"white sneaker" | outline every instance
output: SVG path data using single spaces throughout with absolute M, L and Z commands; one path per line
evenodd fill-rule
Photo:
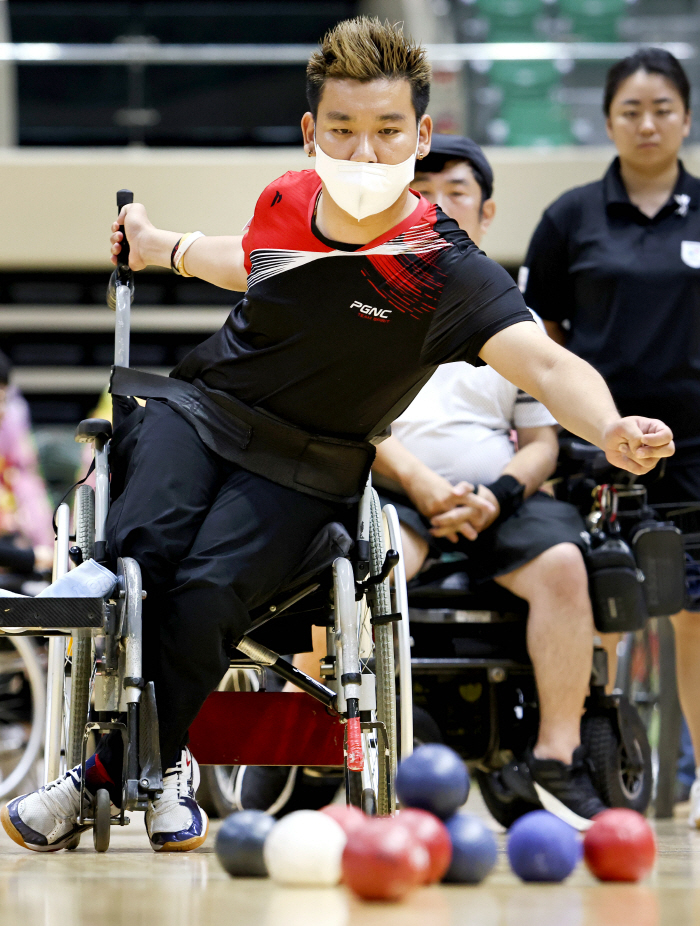
M 164 792 L 155 800 L 149 803 L 145 819 L 147 831 L 152 848 L 156 851 L 189 851 L 197 848 L 204 843 L 208 830 L 208 818 L 205 812 L 196 802 L 195 794 L 199 784 L 199 767 L 188 748 L 182 750 L 180 759 L 174 767 L 167 769 L 163 777 L 164 783 Z
M 80 836 L 88 827 L 77 824 L 79 814 L 81 766 L 77 766 L 57 779 L 38 790 L 11 800 L 0 812 L 0 820 L 6 832 L 14 842 L 26 848 L 38 851 L 49 852 L 71 847 L 76 844 Z M 92 797 L 86 790 L 87 799 L 85 811 L 89 814 Z
M 700 829 L 700 769 L 696 769 L 696 777 L 691 787 L 689 799 L 691 807 L 688 820 L 689 827 L 695 829 Z

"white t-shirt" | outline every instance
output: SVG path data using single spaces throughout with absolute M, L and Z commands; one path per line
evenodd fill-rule
M 454 484 L 461 481 L 487 484 L 497 479 L 515 452 L 509 433 L 514 429 L 556 425 L 556 420 L 543 405 L 513 385 L 489 366 L 475 367 L 462 361 L 441 365 L 409 407 L 392 425 L 392 434 L 421 461 Z

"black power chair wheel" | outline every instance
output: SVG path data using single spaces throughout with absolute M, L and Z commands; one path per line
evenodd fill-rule
M 604 803 L 611 807 L 625 807 L 644 813 L 651 801 L 653 781 L 651 751 L 644 725 L 636 709 L 627 702 L 619 706 L 625 713 L 625 721 L 628 733 L 627 747 L 623 741 L 618 725 L 609 713 L 587 714 L 582 718 L 581 737 L 591 763 L 593 781 Z

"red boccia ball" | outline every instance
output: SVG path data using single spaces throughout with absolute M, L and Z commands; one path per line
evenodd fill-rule
M 329 816 L 339 824 L 348 837 L 353 833 L 363 826 L 367 819 L 366 815 L 358 808 L 352 805 L 334 804 L 321 808 L 321 812 Z
M 449 834 L 446 827 L 441 820 L 426 811 L 414 808 L 404 808 L 398 814 L 397 819 L 398 823 L 406 827 L 415 839 L 425 847 L 429 856 L 429 864 L 423 884 L 429 884 L 441 881 L 448 869 L 452 858 L 452 846 Z
M 342 880 L 353 892 L 363 899 L 398 901 L 424 882 L 429 863 L 428 853 L 424 846 L 416 841 L 407 827 L 401 824 L 394 818 L 376 818 L 367 818 L 362 828 L 355 831 L 349 836 L 342 858 Z
M 592 874 L 604 881 L 638 881 L 647 876 L 653 868 L 656 852 L 656 843 L 652 829 L 642 815 L 630 809 L 620 808 L 611 808 L 596 815 L 592 826 L 586 833 L 583 844 L 585 861 Z

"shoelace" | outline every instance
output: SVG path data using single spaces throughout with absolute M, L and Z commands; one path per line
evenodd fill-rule
M 46 785 L 44 789 L 44 801 L 49 811 L 57 818 L 65 820 L 78 814 L 80 796 L 79 790 L 80 784 L 80 778 L 73 770 L 69 770 L 61 777 Z
M 163 782 L 164 788 L 163 793 L 155 800 L 162 808 L 165 804 L 178 803 L 181 798 L 192 796 L 189 778 L 183 767 L 182 758 L 174 766 L 166 770 L 163 777 Z

